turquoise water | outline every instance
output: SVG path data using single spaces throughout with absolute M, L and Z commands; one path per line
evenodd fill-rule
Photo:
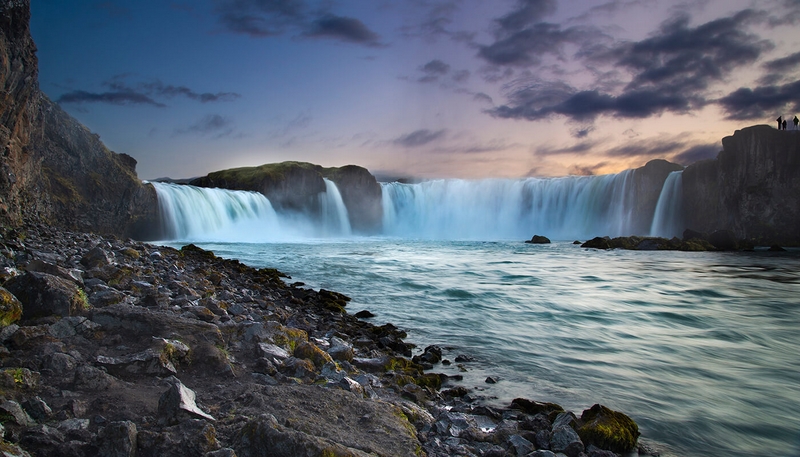
M 556 402 L 577 413 L 597 402 L 631 415 L 641 427 L 644 437 L 670 445 L 676 455 L 721 456 L 800 456 L 800 350 L 800 253 L 701 253 L 586 250 L 572 244 L 530 245 L 518 242 L 418 241 L 388 238 L 351 238 L 335 240 L 309 240 L 291 243 L 203 243 L 202 247 L 257 267 L 276 267 L 311 287 L 336 290 L 351 296 L 350 313 L 365 309 L 375 312 L 374 324 L 390 322 L 406 330 L 420 350 L 429 343 L 445 347 L 445 357 L 453 360 L 458 353 L 473 356 L 462 383 L 490 403 L 505 404 L 516 397 Z M 492 386 L 483 381 L 489 374 L 501 380 Z M 454 364 L 435 371 L 458 373 Z

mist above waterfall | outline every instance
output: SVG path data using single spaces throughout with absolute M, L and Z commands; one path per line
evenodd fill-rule
M 586 239 L 597 236 L 651 235 L 640 231 L 643 226 L 660 235 L 674 235 L 680 224 L 680 173 L 672 174 L 662 190 L 654 220 L 653 203 L 649 212 L 643 211 L 636 195 L 635 170 L 628 170 L 618 174 L 584 177 L 466 180 L 450 179 L 408 184 L 394 182 L 381 184 L 383 217 L 380 235 L 412 239 L 467 240 L 512 240 L 527 239 L 536 232 L 558 240 Z M 336 184 L 325 178 L 325 191 L 319 193 L 313 204 L 299 210 L 276 211 L 268 199 L 259 193 L 159 183 L 154 183 L 158 193 L 167 238 L 183 240 L 253 242 L 352 236 L 351 218 Z

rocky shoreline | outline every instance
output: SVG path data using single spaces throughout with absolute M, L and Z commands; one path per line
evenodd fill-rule
M 2 437 L 0 455 L 69 456 L 420 456 L 530 456 L 607 457 L 630 452 L 658 455 L 638 442 L 638 427 L 626 416 L 596 404 L 578 416 L 554 404 L 517 398 L 505 409 L 482 405 L 454 378 L 428 371 L 441 363 L 441 350 L 434 345 L 421 352 L 405 341 L 405 333 L 390 324 L 376 326 L 345 312 L 348 297 L 331 291 L 305 289 L 275 269 L 255 269 L 190 245 L 180 250 L 33 225 L 0 232 L 0 327 L 0 373 Z

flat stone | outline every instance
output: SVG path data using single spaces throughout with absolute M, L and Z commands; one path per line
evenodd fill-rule
M 159 420 L 171 424 L 179 421 L 180 416 L 187 415 L 192 418 L 204 419 L 212 421 L 216 421 L 213 417 L 200 409 L 196 404 L 195 400 L 196 396 L 195 392 L 187 387 L 177 378 L 173 376 L 166 380 L 170 383 L 170 387 L 161 396 L 159 400 L 158 411 Z

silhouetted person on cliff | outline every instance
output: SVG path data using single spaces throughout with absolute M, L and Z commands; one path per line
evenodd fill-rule
M 786 130 L 787 126 L 787 121 L 784 119 L 782 124 L 784 132 Z
M 781 130 L 782 124 L 782 116 L 779 116 L 776 121 L 777 121 L 778 126 L 778 130 Z
M 799 120 L 797 116 L 795 116 L 793 120 L 794 125 L 796 130 L 798 129 L 798 125 L 800 122 L 800 118 Z

